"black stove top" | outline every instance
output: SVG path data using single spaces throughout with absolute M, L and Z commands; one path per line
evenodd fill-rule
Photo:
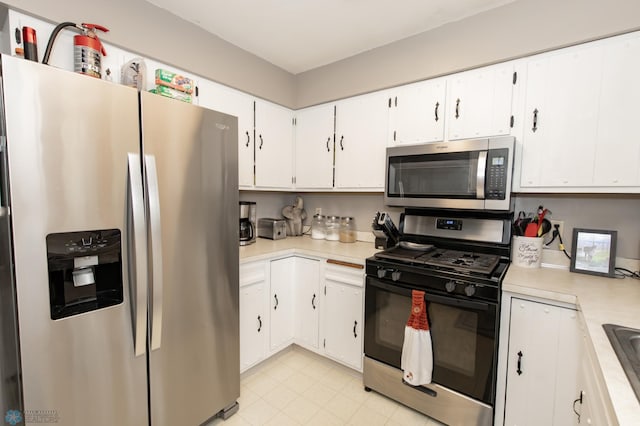
M 428 251 L 404 248 L 400 246 L 397 246 L 374 255 L 378 258 L 394 260 L 400 262 L 415 265 L 422 265 L 445 269 L 449 269 L 456 272 L 464 273 L 473 272 L 481 274 L 490 275 L 500 261 L 500 256 L 491 254 L 478 253 L 447 249 L 440 249 L 432 246 Z

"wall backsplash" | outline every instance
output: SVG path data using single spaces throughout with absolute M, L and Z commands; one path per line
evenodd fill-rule
M 617 256 L 640 260 L 640 194 L 515 194 L 515 211 L 535 212 L 540 204 L 552 211 L 550 218 L 564 221 L 564 240 L 569 252 L 571 245 L 572 229 L 576 227 L 583 228 L 618 230 Z M 384 206 L 382 193 L 375 193 L 269 192 L 257 191 L 240 191 L 240 201 L 257 201 L 257 218 L 270 217 L 280 218 L 282 208 L 293 203 L 297 195 L 302 196 L 308 217 L 304 225 L 309 225 L 316 208 L 321 208 L 324 215 L 350 216 L 354 217 L 359 231 L 369 231 L 372 219 L 377 211 L 387 211 L 398 226 L 402 208 Z

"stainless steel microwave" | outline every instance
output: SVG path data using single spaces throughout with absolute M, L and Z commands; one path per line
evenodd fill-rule
M 511 188 L 515 139 L 509 136 L 492 138 L 388 147 L 386 155 L 385 204 L 390 206 L 493 210 L 511 210 Z

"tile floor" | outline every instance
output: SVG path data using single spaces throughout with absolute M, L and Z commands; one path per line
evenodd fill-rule
M 301 425 L 316 425 L 320 426 L 343 425 L 361 425 L 365 426 L 388 425 L 436 426 L 440 423 L 375 392 L 365 392 L 362 383 L 362 374 L 297 346 L 293 346 L 241 375 L 241 395 L 239 400 L 240 408 L 238 412 L 226 421 L 218 419 L 211 424 L 216 426 Z

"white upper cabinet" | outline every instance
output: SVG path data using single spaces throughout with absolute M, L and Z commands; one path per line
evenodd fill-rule
M 303 189 L 331 189 L 333 185 L 334 143 L 334 103 L 302 109 L 296 112 L 295 127 L 295 180 L 296 188 Z
M 526 98 L 524 112 L 524 129 L 522 159 L 521 186 L 577 186 L 589 184 L 592 176 L 597 134 L 597 122 L 599 83 L 601 75 L 602 49 L 597 46 L 590 46 L 542 56 L 528 62 L 527 69 Z
M 199 105 L 208 108 L 236 116 L 238 119 L 238 164 L 239 186 L 243 188 L 251 187 L 254 182 L 253 170 L 254 154 L 254 99 L 250 96 L 222 85 L 205 80 L 201 80 L 198 84 L 199 92 Z
M 389 145 L 442 141 L 444 137 L 445 107 L 445 99 L 446 79 L 434 79 L 398 87 L 390 90 L 390 95 L 388 103 L 389 111 Z
M 640 84 L 637 77 L 640 73 L 640 37 L 635 33 L 535 56 L 527 61 L 527 77 L 522 144 L 520 189 L 545 192 L 609 192 L 613 189 L 622 192 L 640 192 L 640 145 L 634 135 L 637 131 L 637 119 L 640 115 Z
M 593 185 L 597 186 L 614 187 L 640 187 L 640 143 L 637 137 L 638 118 L 640 117 L 640 36 L 635 34 L 604 44 L 602 80 L 598 113 L 598 125 Z
M 369 190 L 383 190 L 384 184 L 386 149 L 386 140 L 388 121 L 388 91 L 382 91 L 346 99 L 336 103 L 335 160 L 335 188 L 340 189 Z
M 448 87 L 446 124 L 447 130 L 447 140 L 465 139 L 510 134 L 511 126 L 511 119 L 512 97 L 514 81 L 514 70 L 513 63 L 509 62 L 451 75 L 447 82 Z
M 255 100 L 255 186 L 263 188 L 280 188 L 287 189 L 293 187 L 293 114 L 292 110 L 265 101 Z

